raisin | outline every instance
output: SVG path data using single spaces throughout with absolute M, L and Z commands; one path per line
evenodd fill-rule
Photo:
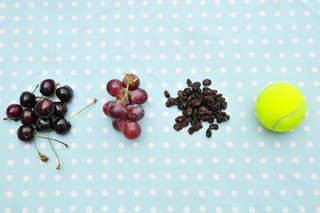
M 202 83 L 204 87 L 205 86 L 210 86 L 212 82 L 211 81 L 210 79 L 204 79 Z
M 202 84 L 199 82 L 193 82 L 189 79 L 187 79 L 187 87 L 178 91 L 177 93 L 178 97 L 172 98 L 167 90 L 164 93 L 165 97 L 169 99 L 166 102 L 166 106 L 169 107 L 176 105 L 178 109 L 182 111 L 182 115 L 176 117 L 175 119 L 176 123 L 172 127 L 177 131 L 179 131 L 191 125 L 188 129 L 188 133 L 191 135 L 203 128 L 202 122 L 207 122 L 210 124 L 208 129 L 206 131 L 206 135 L 209 139 L 212 135 L 212 130 L 219 130 L 219 123 L 229 120 L 230 116 L 224 111 L 227 107 L 227 102 L 225 97 L 216 90 L 209 88 L 212 83 L 211 79 L 203 79 Z M 201 87 L 203 84 L 203 90 Z
M 212 135 L 212 131 L 209 129 L 207 129 L 206 133 L 206 137 L 211 138 Z
M 170 98 L 171 97 L 169 92 L 166 90 L 164 91 L 164 95 L 166 98 Z
M 175 105 L 175 99 L 173 98 L 169 98 L 168 100 L 167 98 L 166 105 L 167 107 L 171 107 L 171 106 Z

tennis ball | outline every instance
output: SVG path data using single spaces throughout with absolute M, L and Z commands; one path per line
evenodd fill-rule
M 307 104 L 306 105 L 306 100 L 302 92 L 298 88 L 293 85 L 289 83 L 282 82 L 278 82 L 267 86 L 261 91 L 257 98 L 256 103 L 256 114 L 259 120 L 263 126 L 270 130 L 277 132 L 284 132 L 289 131 L 293 129 L 299 125 L 305 116 Z

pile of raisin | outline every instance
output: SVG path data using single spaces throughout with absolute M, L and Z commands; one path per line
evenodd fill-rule
M 170 94 L 167 90 L 163 93 L 167 99 L 166 103 L 165 103 L 167 107 L 177 106 L 178 109 L 182 111 L 182 114 L 175 118 L 175 123 L 173 127 L 177 132 L 191 125 L 188 129 L 188 133 L 191 135 L 196 132 L 203 128 L 202 122 L 207 122 L 210 124 L 206 131 L 206 135 L 209 139 L 212 135 L 212 130 L 218 130 L 220 122 L 228 121 L 231 117 L 224 111 L 227 107 L 227 102 L 223 95 L 216 90 L 210 88 L 211 83 L 212 83 L 210 79 L 204 79 L 201 86 L 200 82 L 193 82 L 189 79 L 187 79 L 187 87 L 183 90 L 179 90 L 176 98 L 170 96 Z M 200 87 L 203 85 L 203 88 Z

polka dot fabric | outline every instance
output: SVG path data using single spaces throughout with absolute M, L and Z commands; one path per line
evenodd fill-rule
M 160 0 L 88 1 L 72 0 L 68 1 L 0 0 L 0 106 L 3 117 L 8 104 L 18 101 L 20 92 L 33 89 L 42 79 L 53 78 L 58 82 L 72 86 L 76 95 L 68 111 L 70 116 L 95 97 L 99 99 L 98 103 L 73 120 L 71 133 L 63 137 L 50 133 L 52 137 L 62 140 L 70 145 L 69 149 L 55 145 L 62 160 L 62 169 L 56 172 L 54 156 L 46 140 L 36 139 L 40 148 L 51 159 L 45 164 L 40 162 L 32 144 L 24 144 L 17 139 L 16 132 L 19 125 L 14 122 L 1 122 L 0 165 L 0 212 L 56 212 L 162 213 L 283 212 L 297 212 L 301 213 L 320 212 L 320 147 L 319 143 L 320 115 L 320 98 L 319 57 L 320 29 L 319 24 L 320 0 L 260 0 L 192 1 Z M 229 103 L 227 110 L 232 119 L 222 125 L 208 140 L 202 130 L 189 137 L 187 131 L 175 132 L 172 127 L 178 109 L 165 108 L 163 92 L 166 88 L 172 93 L 184 87 L 187 78 L 199 81 L 209 77 L 213 82 L 213 87 L 226 96 Z M 130 142 L 112 129 L 111 122 L 103 115 L 102 106 L 105 101 L 110 99 L 105 90 L 105 84 L 109 79 L 120 78 L 129 70 L 141 77 L 141 86 L 147 90 L 150 98 L 145 105 L 146 118 L 142 120 L 143 133 L 137 141 Z M 305 94 L 308 104 L 307 116 L 300 126 L 292 132 L 281 134 L 272 133 L 263 128 L 255 117 L 254 110 L 256 96 L 265 85 L 278 81 L 288 81 L 299 87 Z

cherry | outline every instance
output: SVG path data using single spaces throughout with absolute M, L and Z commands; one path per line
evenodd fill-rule
M 20 140 L 26 142 L 31 141 L 34 137 L 34 128 L 33 126 L 23 125 L 21 126 L 20 126 L 17 132 L 17 135 Z
M 34 111 L 30 108 L 26 108 L 22 110 L 21 115 L 21 122 L 25 125 L 31 125 L 35 124 L 36 120 L 36 115 Z
M 135 104 L 131 105 L 128 105 L 127 108 L 127 118 L 137 121 L 142 119 L 143 118 L 145 113 L 143 108 L 139 105 Z
M 41 94 L 45 96 L 50 96 L 54 93 L 56 86 L 56 84 L 54 80 L 50 79 L 45 79 L 47 80 L 43 80 L 40 84 L 40 88 L 39 89 Z
M 132 103 L 140 104 L 144 104 L 147 100 L 148 99 L 148 95 L 146 91 L 142 89 L 138 88 L 139 89 L 135 89 L 130 95 L 130 98 Z
M 112 123 L 113 128 L 116 130 L 121 132 L 122 130 L 123 125 L 124 121 L 122 120 L 113 120 Z
M 24 92 L 20 95 L 20 102 L 21 106 L 25 107 L 32 108 L 35 106 L 36 102 L 36 98 L 34 94 L 30 92 L 26 91 Z
M 73 91 L 71 87 L 66 85 L 61 87 L 60 86 L 57 90 L 56 88 L 56 96 L 63 102 L 70 102 L 73 96 Z
M 122 131 L 124 135 L 126 138 L 131 140 L 135 139 L 139 137 L 141 133 L 141 129 L 140 124 L 136 121 L 132 120 L 128 120 L 123 123 Z
M 68 111 L 67 104 L 63 102 L 55 102 L 53 103 L 54 105 L 54 111 L 53 113 L 54 115 L 62 117 L 66 115 L 67 111 Z
M 58 118 L 54 121 L 53 125 L 53 129 L 54 129 L 56 133 L 60 134 L 64 134 L 68 132 L 71 128 L 71 123 L 64 118 Z
M 22 105 L 16 104 L 11 104 L 7 107 L 6 112 L 7 118 L 2 119 L 5 120 L 19 120 L 21 115 L 22 110 L 23 110 L 21 106 Z
M 111 117 L 109 116 L 109 112 L 110 106 L 111 106 L 115 104 L 115 101 L 110 101 L 106 102 L 103 106 L 103 111 L 106 116 Z
M 138 88 L 140 84 L 140 81 L 138 77 L 134 74 L 129 73 L 128 75 L 127 73 L 123 79 L 123 83 L 126 88 L 128 86 L 129 91 L 130 90 L 134 90 Z
M 109 81 L 108 82 L 106 86 L 106 89 L 109 94 L 114 97 L 118 97 L 122 95 L 124 92 L 124 86 L 123 82 L 117 79 L 113 79 Z
M 52 115 L 49 119 L 40 118 L 40 120 L 38 120 L 36 126 L 36 130 L 39 132 L 47 132 L 52 130 L 53 126 L 53 124 L 51 119 Z
M 124 119 L 126 117 L 127 113 L 126 105 L 120 101 L 116 101 L 115 104 L 110 106 L 109 109 L 109 116 L 114 119 Z
M 64 134 L 68 132 L 71 128 L 71 124 L 70 121 L 76 117 L 79 114 L 89 107 L 97 102 L 97 99 L 95 98 L 94 97 L 93 101 L 86 106 L 82 109 L 76 113 L 67 120 L 66 119 L 62 117 L 58 117 L 54 115 L 52 116 L 53 120 L 53 128 L 56 132 L 56 133 L 60 134 Z
M 44 98 L 37 103 L 35 107 L 35 111 L 40 117 L 44 118 L 48 118 L 52 115 L 54 111 L 54 107 L 53 103 L 50 99 Z

